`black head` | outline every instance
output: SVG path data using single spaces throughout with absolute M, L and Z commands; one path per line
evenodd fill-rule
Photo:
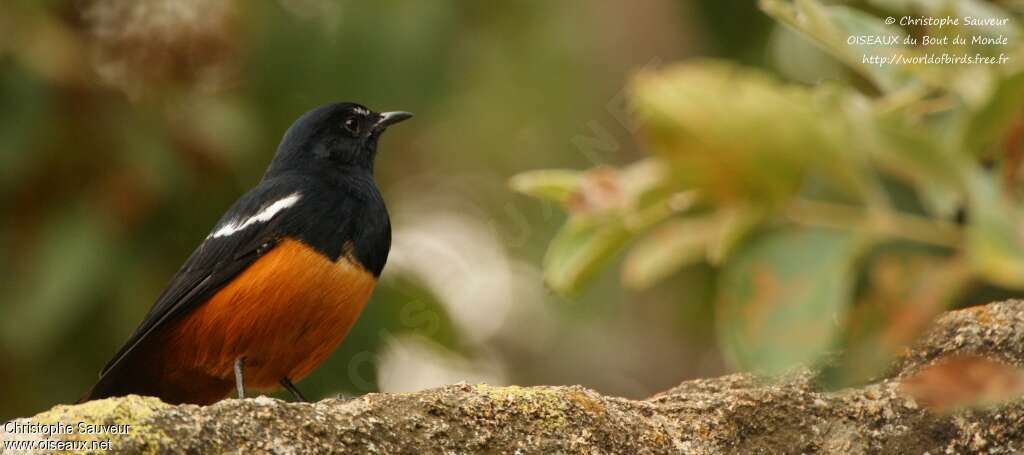
M 286 132 L 266 175 L 270 176 L 285 172 L 320 171 L 334 169 L 364 170 L 372 173 L 378 139 L 388 126 L 412 117 L 410 113 L 400 111 L 377 113 L 355 103 L 335 103 L 319 107 L 302 115 Z

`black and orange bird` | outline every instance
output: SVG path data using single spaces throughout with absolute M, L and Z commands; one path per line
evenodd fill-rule
M 170 281 L 134 332 L 102 370 L 98 381 L 81 401 L 131 394 L 155 396 L 169 403 L 211 404 L 228 396 L 234 387 L 242 398 L 246 389 L 266 391 L 285 388 L 298 400 L 306 401 L 294 384 L 324 362 L 349 331 L 366 303 L 387 260 L 392 237 L 386 206 L 372 176 L 379 138 L 388 126 L 412 117 L 406 112 L 377 113 L 354 103 L 334 103 L 305 113 L 287 130 L 261 182 L 236 201 Z

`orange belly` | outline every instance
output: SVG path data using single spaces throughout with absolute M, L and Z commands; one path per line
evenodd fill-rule
M 283 377 L 297 383 L 326 359 L 352 327 L 375 286 L 375 278 L 354 261 L 343 257 L 335 263 L 298 241 L 285 240 L 258 260 L 204 304 L 187 316 L 167 332 L 163 359 L 164 381 L 192 390 L 189 394 L 208 398 L 193 401 L 217 401 L 233 389 L 233 366 L 236 359 L 245 358 L 245 385 L 247 389 L 267 390 L 280 388 L 279 383 Z

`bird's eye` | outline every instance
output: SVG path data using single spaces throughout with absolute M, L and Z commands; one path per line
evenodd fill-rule
M 354 117 L 348 117 L 344 122 L 344 128 L 349 132 L 354 135 L 358 135 L 359 131 L 359 124 L 358 120 Z

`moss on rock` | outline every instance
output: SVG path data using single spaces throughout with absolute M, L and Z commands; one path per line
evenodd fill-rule
M 458 384 L 414 393 L 371 394 L 352 400 L 327 399 L 316 403 L 289 403 L 265 397 L 224 401 L 208 407 L 167 405 L 155 399 L 132 396 L 71 406 L 58 406 L 30 419 L 38 423 L 88 422 L 108 425 L 131 424 L 131 432 L 111 436 L 116 451 L 128 453 L 147 452 L 193 453 L 222 452 L 295 453 L 345 452 L 358 453 L 845 453 L 1011 453 L 1024 448 L 1024 399 L 996 407 L 943 414 L 930 412 L 899 392 L 898 379 L 948 353 L 969 353 L 1024 365 L 1024 302 L 1011 301 L 950 313 L 940 318 L 921 343 L 896 362 L 891 377 L 863 387 L 832 392 L 816 389 L 813 373 L 805 369 L 775 382 L 745 374 L 690 381 L 644 401 L 607 397 L 581 387 L 506 387 Z M 25 435 L 0 433 L 0 438 L 21 438 Z M 91 435 L 59 435 L 55 438 L 95 437 Z

